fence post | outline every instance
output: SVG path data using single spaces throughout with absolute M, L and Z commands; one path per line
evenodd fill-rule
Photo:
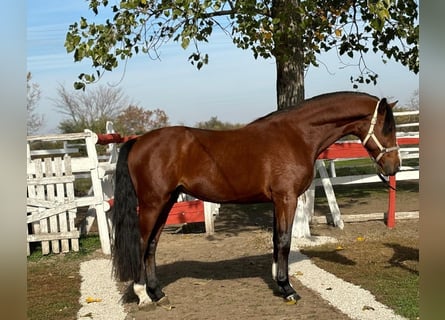
M 388 228 L 391 228 L 395 227 L 395 220 L 396 200 L 396 180 L 395 176 L 390 176 L 389 179 L 390 188 L 389 191 L 389 197 L 388 210 L 387 215 L 386 224 Z
M 91 177 L 93 193 L 96 200 L 94 207 L 96 211 L 96 215 L 98 227 L 102 250 L 104 254 L 111 254 L 111 250 L 110 237 L 106 215 L 104 208 L 104 199 L 103 195 L 101 178 L 99 175 L 99 165 L 96 148 L 95 146 L 98 139 L 97 135 L 91 131 L 85 128 L 85 132 L 89 134 L 85 139 L 88 156 L 91 162 L 92 167 L 91 170 Z
M 326 195 L 331 213 L 334 225 L 342 229 L 344 228 L 344 223 L 341 218 L 340 210 L 337 203 L 333 187 L 331 181 L 329 177 L 323 160 L 316 160 L 315 165 L 320 175 L 320 178 Z

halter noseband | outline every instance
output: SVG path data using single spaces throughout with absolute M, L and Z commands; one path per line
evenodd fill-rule
M 365 147 L 370 138 L 371 138 L 378 147 L 380 151 L 380 154 L 375 158 L 375 162 L 377 162 L 381 159 L 384 154 L 394 151 L 398 151 L 399 150 L 399 146 L 398 145 L 393 147 L 387 148 L 383 147 L 374 133 L 374 128 L 377 121 L 378 109 L 381 101 L 380 99 L 377 103 L 371 122 L 369 130 L 367 135 L 361 144 Z

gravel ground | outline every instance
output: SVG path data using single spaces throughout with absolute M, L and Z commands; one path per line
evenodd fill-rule
M 327 242 L 332 242 L 337 240 L 327 237 L 312 237 L 308 239 L 293 240 L 293 249 L 289 258 L 289 272 L 305 286 L 319 293 L 322 298 L 352 319 L 369 320 L 400 320 L 405 318 L 397 315 L 386 306 L 376 301 L 373 295 L 368 291 L 344 281 L 314 265 L 309 258 L 299 252 L 298 247 L 318 245 Z M 80 302 L 82 306 L 78 313 L 78 320 L 90 319 L 101 320 L 124 320 L 126 316 L 123 305 L 120 301 L 121 295 L 118 291 L 117 286 L 111 275 L 111 264 L 109 259 L 99 259 L 81 263 L 80 272 L 82 277 Z M 88 299 L 99 299 L 100 301 L 87 302 Z
M 80 264 L 80 273 L 82 278 L 81 287 L 81 293 L 80 302 L 82 306 L 77 315 L 77 319 L 112 320 L 123 320 L 126 316 L 122 303 L 120 302 L 121 296 L 117 288 L 116 282 L 112 279 L 111 272 L 111 261 L 108 259 L 99 259 L 83 262 Z

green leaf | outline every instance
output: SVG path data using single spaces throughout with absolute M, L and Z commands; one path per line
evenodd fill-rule
M 188 37 L 183 37 L 182 39 L 181 46 L 183 49 L 187 49 L 187 46 L 188 48 L 190 42 L 190 38 Z
M 81 82 L 74 82 L 74 85 L 73 86 L 75 90 L 83 90 L 84 92 L 85 88 L 85 83 Z
M 87 28 L 88 26 L 88 24 L 86 18 L 82 17 L 81 16 L 80 24 L 80 28 L 83 29 Z

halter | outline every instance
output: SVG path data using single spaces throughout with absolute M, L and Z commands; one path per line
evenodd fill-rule
M 365 147 L 370 138 L 371 138 L 378 147 L 380 151 L 380 154 L 375 158 L 375 162 L 377 162 L 381 159 L 384 154 L 394 151 L 398 151 L 399 150 L 399 146 L 397 145 L 393 147 L 387 148 L 383 147 L 374 133 L 374 128 L 377 121 L 378 109 L 381 101 L 380 99 L 377 103 L 371 122 L 369 130 L 367 135 L 363 141 L 362 143 Z

